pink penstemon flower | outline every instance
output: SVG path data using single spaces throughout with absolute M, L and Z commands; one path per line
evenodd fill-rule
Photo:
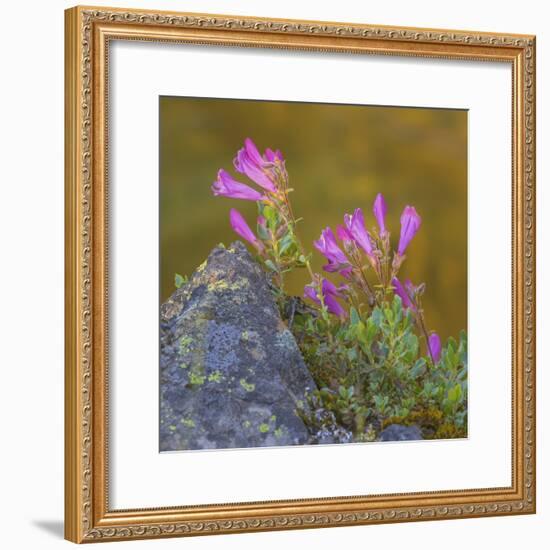
M 383 195 L 380 193 L 378 193 L 375 199 L 373 206 L 373 212 L 376 219 L 379 227 L 379 232 L 382 239 L 387 235 L 387 231 L 385 225 L 385 218 L 387 211 L 387 207 Z
M 265 196 L 247 185 L 233 179 L 229 173 L 222 169 L 218 170 L 218 177 L 211 187 L 212 191 L 215 196 L 221 196 L 238 199 L 254 201 L 262 201 Z
M 439 336 L 436 332 L 432 332 L 428 339 L 428 345 L 430 354 L 435 365 L 440 362 L 441 356 L 442 347 L 441 346 L 441 341 Z
M 266 149 L 264 156 L 260 154 L 255 144 L 250 138 L 246 138 L 244 147 L 239 150 L 234 160 L 234 166 L 237 171 L 245 175 L 265 190 L 275 194 L 278 191 L 277 186 L 276 177 L 271 166 L 276 161 L 283 161 L 282 155 L 279 151 L 275 152 L 270 149 Z
M 405 284 L 405 286 L 401 283 L 397 277 L 392 278 L 392 283 L 394 290 L 395 294 L 400 297 L 403 307 L 407 309 L 411 309 L 412 311 L 416 311 L 416 306 L 413 301 L 411 294 L 410 295 L 411 283 L 409 279 Z
M 334 272 L 349 268 L 350 264 L 348 259 L 337 243 L 336 238 L 331 228 L 327 227 L 322 232 L 320 238 L 313 243 L 316 249 L 323 254 L 329 263 L 322 267 L 326 272 Z
M 399 256 L 403 256 L 407 247 L 418 231 L 421 225 L 421 218 L 418 214 L 413 206 L 409 206 L 407 205 L 403 211 L 400 221 L 401 221 L 401 233 L 397 253 Z
M 336 227 L 336 235 L 330 227 L 324 228 L 313 246 L 328 260 L 323 270 L 343 277 L 347 283 L 337 286 L 331 281 L 312 272 L 307 255 L 295 233 L 296 223 L 289 200 L 288 176 L 281 151 L 267 148 L 262 155 L 251 138 L 246 138 L 243 147 L 235 154 L 234 165 L 236 171 L 248 177 L 260 190 L 234 179 L 229 173 L 221 169 L 212 187 L 214 195 L 258 202 L 257 234 L 253 232 L 242 215 L 235 209 L 230 210 L 230 223 L 236 233 L 255 248 L 269 267 L 278 285 L 283 289 L 283 275 L 295 261 L 309 269 L 313 282 L 304 288 L 304 296 L 340 319 L 346 318 L 347 310 L 342 304 L 366 294 L 368 307 L 372 308 L 384 302 L 388 293 L 398 295 L 404 309 L 410 311 L 425 337 L 427 349 L 435 365 L 441 358 L 441 342 L 436 332 L 426 332 L 420 300 L 424 285 L 415 286 L 407 279 L 403 285 L 397 276 L 405 259 L 405 252 L 421 226 L 421 218 L 413 206 L 407 205 L 400 216 L 401 227 L 398 245 L 391 263 L 390 233 L 386 225 L 387 205 L 382 193 L 377 193 L 371 210 L 378 226 L 369 231 L 361 208 L 355 208 L 352 214 L 344 214 L 344 224 Z M 369 265 L 377 281 L 369 282 Z M 287 258 L 288 250 L 292 251 L 292 258 Z
M 264 246 L 248 225 L 246 221 L 242 215 L 235 209 L 230 209 L 230 222 L 231 226 L 236 233 L 244 239 L 255 247 L 260 253 L 264 251 Z
M 304 287 L 304 296 L 310 299 L 319 305 L 324 304 L 329 312 L 341 318 L 347 318 L 347 313 L 346 311 L 336 298 L 344 298 L 343 292 L 349 289 L 346 284 L 339 287 L 337 287 L 329 280 L 323 277 L 321 284 L 313 282 Z
M 345 225 L 348 232 L 357 245 L 361 247 L 366 254 L 370 257 L 374 257 L 374 247 L 371 236 L 365 227 L 363 212 L 360 208 L 356 208 L 353 215 L 345 214 L 344 219 Z

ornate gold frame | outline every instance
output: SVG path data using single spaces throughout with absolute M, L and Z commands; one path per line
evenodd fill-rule
M 284 20 L 107 8 L 76 7 L 66 11 L 66 245 L 66 308 L 65 535 L 71 541 L 82 542 L 336 526 L 531 513 L 535 513 L 535 36 Z M 513 322 L 512 341 L 513 359 L 512 486 L 506 487 L 457 491 L 283 501 L 138 510 L 110 511 L 107 502 L 107 360 L 107 214 L 106 195 L 108 46 L 111 39 L 156 41 L 309 50 L 509 62 L 512 70 L 512 137 L 513 233 L 512 252 Z

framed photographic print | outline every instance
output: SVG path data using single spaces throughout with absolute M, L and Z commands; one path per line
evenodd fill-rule
M 74 7 L 66 13 L 66 539 L 85 542 L 535 513 L 535 36 L 178 13 L 112 8 Z

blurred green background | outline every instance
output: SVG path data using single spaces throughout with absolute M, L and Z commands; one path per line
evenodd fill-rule
M 400 277 L 427 284 L 424 303 L 427 326 L 446 338 L 466 328 L 467 316 L 467 111 L 460 110 L 296 103 L 198 98 L 160 97 L 160 261 L 161 301 L 166 300 L 174 290 L 174 274 L 190 275 L 218 242 L 228 244 L 237 238 L 229 224 L 229 209 L 234 206 L 246 217 L 251 227 L 255 227 L 256 203 L 212 196 L 210 188 L 220 167 L 235 175 L 231 161 L 247 136 L 252 138 L 262 152 L 267 147 L 282 150 L 294 192 L 290 195 L 296 216 L 305 218 L 298 226 L 302 241 L 313 253 L 313 268 L 320 273 L 324 260 L 311 244 L 325 226 L 342 223 L 343 215 L 362 206 L 369 229 L 376 223 L 372 215 L 372 202 L 378 192 L 382 192 L 388 205 L 387 226 L 392 234 L 392 243 L 395 248 L 399 237 L 399 217 L 405 205 L 414 205 L 422 218 L 422 227 L 408 249 Z M 304 269 L 288 278 L 287 290 L 300 296 L 309 277 Z M 237 179 L 250 184 L 240 173 Z

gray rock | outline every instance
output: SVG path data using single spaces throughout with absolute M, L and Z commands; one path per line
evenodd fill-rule
M 160 451 L 192 449 L 235 448 L 303 444 L 308 441 L 308 430 L 295 411 L 298 406 L 305 406 L 306 396 L 315 386 L 292 335 L 281 319 L 264 273 L 242 244 L 237 242 L 227 249 L 220 245 L 213 250 L 206 261 L 195 272 L 188 283 L 179 288 L 161 307 L 160 332 Z
M 378 438 L 378 441 L 394 441 L 417 440 L 421 440 L 423 439 L 421 431 L 419 427 L 415 425 L 407 426 L 399 424 L 391 424 L 381 431 Z

